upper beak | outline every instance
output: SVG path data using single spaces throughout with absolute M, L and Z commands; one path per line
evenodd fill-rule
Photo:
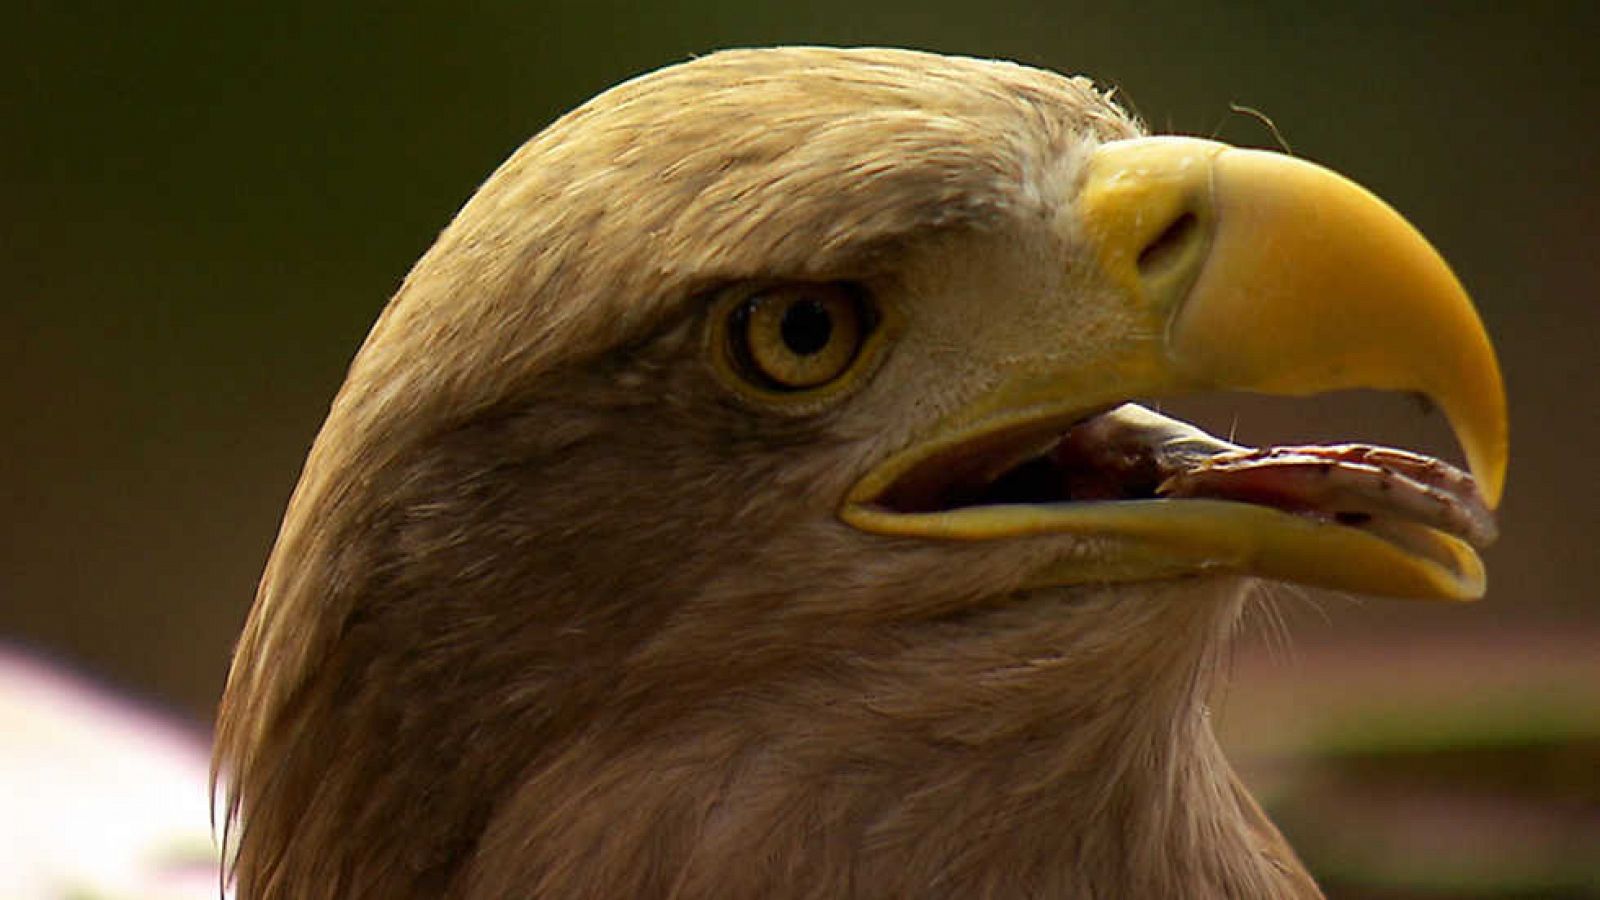
M 1106 273 L 1163 326 L 1166 341 L 1158 361 L 1171 390 L 1227 389 L 1296 396 L 1352 388 L 1419 392 L 1444 409 L 1489 506 L 1494 507 L 1503 491 L 1508 455 L 1507 414 L 1500 372 L 1489 338 L 1468 296 L 1448 265 L 1420 233 L 1383 201 L 1342 176 L 1299 159 L 1193 139 L 1153 138 L 1107 144 L 1093 156 L 1078 208 Z
M 852 524 L 872 532 L 967 538 L 1066 532 L 1129 537 L 1151 548 L 1146 557 L 1093 572 L 1089 577 L 1124 577 L 1219 567 L 1371 593 L 1464 598 L 1483 593 L 1482 565 L 1471 547 L 1437 531 L 1403 546 L 1357 529 L 1312 524 L 1276 510 L 1214 501 L 1155 500 L 981 508 L 919 514 L 888 513 L 873 502 L 928 457 L 1039 423 L 1060 423 L 1123 399 L 1221 389 L 1296 396 L 1357 387 L 1421 393 L 1445 411 L 1488 506 L 1496 506 L 1503 490 L 1508 457 L 1507 414 L 1499 367 L 1480 318 L 1449 267 L 1421 234 L 1381 200 L 1336 173 L 1297 159 L 1194 139 L 1151 138 L 1110 143 L 1095 151 L 1067 226 L 1092 249 L 1101 278 L 1112 286 L 1116 309 L 1105 314 L 1114 346 L 1097 357 L 1092 371 L 1060 367 L 1023 372 L 936 428 L 934 436 L 875 468 L 852 492 L 841 515 Z

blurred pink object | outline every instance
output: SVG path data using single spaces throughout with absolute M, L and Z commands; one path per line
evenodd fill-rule
M 181 900 L 219 897 L 218 856 L 208 816 L 208 746 L 202 735 L 174 719 L 14 649 L 0 646 L 0 896 L 9 900 Z

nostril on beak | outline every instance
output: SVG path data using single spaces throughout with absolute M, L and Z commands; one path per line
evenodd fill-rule
M 1139 254 L 1137 264 L 1140 275 L 1147 279 L 1159 277 L 1179 265 L 1189 255 L 1186 251 L 1198 237 L 1199 227 L 1198 217 L 1192 211 L 1184 211 L 1161 231 Z

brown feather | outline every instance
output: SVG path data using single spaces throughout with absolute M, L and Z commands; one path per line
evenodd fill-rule
M 706 297 L 725 285 L 776 279 L 851 279 L 900 298 L 962 297 L 968 324 L 986 292 L 1072 271 L 1032 236 L 1070 188 L 1085 149 L 1139 127 L 1086 82 L 1011 65 L 904 52 L 797 49 L 722 53 L 642 77 L 605 93 L 537 135 L 494 173 L 411 273 L 355 359 L 292 500 L 238 651 L 220 715 L 216 767 L 226 784 L 241 898 L 430 897 L 1313 897 L 1316 889 L 1221 758 L 1204 711 L 1245 586 L 1223 579 L 1061 590 L 1013 603 L 1021 540 L 1002 557 L 987 547 L 872 538 L 842 526 L 831 512 L 862 462 L 905 440 L 897 405 L 954 401 L 914 395 L 916 361 L 895 359 L 877 377 L 903 386 L 852 411 L 801 418 L 756 416 L 726 395 L 699 361 Z

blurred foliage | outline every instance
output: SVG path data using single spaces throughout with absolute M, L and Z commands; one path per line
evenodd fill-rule
M 1348 635 L 1286 654 L 1247 642 L 1233 687 L 1219 701 L 1221 731 L 1246 779 L 1333 898 L 1600 898 L 1600 656 L 1591 635 L 1524 627 L 1490 634 L 1446 630 L 1427 634 Z
M 1600 734 L 1578 737 L 1562 730 L 1542 735 L 1525 730 L 1480 743 L 1420 749 L 1401 731 L 1398 746 L 1373 745 L 1362 751 L 1312 753 L 1305 762 L 1309 774 L 1292 793 L 1279 795 L 1269 811 L 1333 897 L 1364 896 L 1586 898 L 1600 895 Z
M 1422 635 L 1447 626 L 1493 636 L 1532 622 L 1600 642 L 1593 535 L 1600 532 L 1600 485 L 1584 455 L 1600 442 L 1592 336 L 1599 333 L 1600 65 L 1591 45 L 1597 18 L 1585 4 L 1200 3 L 1176 0 L 1128 4 L 1016 0 L 754 4 L 734 2 L 389 4 L 21 3 L 9 6 L 0 45 L 12 73 L 0 95 L 0 264 L 9 277 L 0 313 L 0 499 L 11 512 L 0 525 L 0 634 L 50 648 L 205 720 L 301 460 L 360 337 L 409 266 L 482 178 L 519 143 L 564 110 L 623 78 L 718 47 L 781 43 L 888 44 L 1007 58 L 1096 77 L 1161 129 L 1274 147 L 1275 131 L 1231 104 L 1263 110 L 1294 152 L 1331 165 L 1375 189 L 1431 235 L 1475 295 L 1501 351 L 1512 394 L 1514 453 L 1502 544 L 1490 553 L 1491 598 L 1473 608 L 1376 603 L 1339 609 L 1300 632 L 1309 645 L 1351 634 Z M 1355 890 L 1357 863 L 1318 836 L 1313 806 L 1384 765 L 1409 773 L 1419 760 L 1484 776 L 1594 761 L 1594 740 L 1542 733 L 1531 704 L 1511 743 L 1488 750 L 1460 729 L 1420 748 L 1405 727 L 1420 700 L 1398 714 L 1393 748 L 1353 731 L 1321 749 L 1307 743 L 1295 751 L 1326 762 L 1326 777 L 1279 807 L 1307 835 L 1306 855 Z M 1335 420 L 1326 406 L 1299 413 L 1248 412 L 1240 428 L 1293 439 Z M 1361 419 L 1368 439 L 1413 433 L 1417 413 L 1396 407 Z M 1550 790 L 1591 791 L 1579 777 Z M 1304 682 L 1292 669 L 1263 677 Z M 1530 886 L 1503 896 L 1547 896 Z M 1368 660 L 1382 674 L 1397 660 Z

